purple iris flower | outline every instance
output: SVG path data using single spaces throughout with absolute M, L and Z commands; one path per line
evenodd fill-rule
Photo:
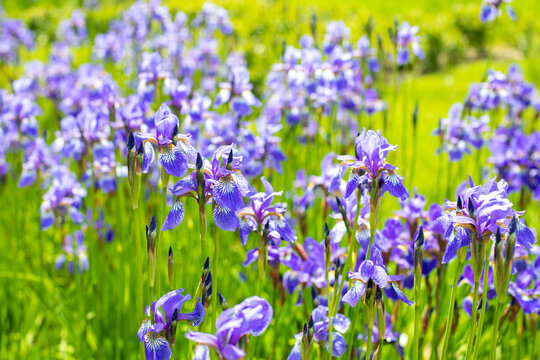
M 83 223 L 85 218 L 81 211 L 82 201 L 86 195 L 86 191 L 77 180 L 76 176 L 66 167 L 62 165 L 52 168 L 50 180 L 51 184 L 47 192 L 43 195 L 43 199 L 40 207 L 41 219 L 41 229 L 45 230 L 54 225 L 57 217 L 59 217 L 63 220 L 68 216 L 74 223 L 79 224 Z
M 419 28 L 418 26 L 410 26 L 409 22 L 404 21 L 400 26 L 397 32 L 396 40 L 397 46 L 397 54 L 396 63 L 399 65 L 404 65 L 408 64 L 411 60 L 410 52 L 409 47 L 410 46 L 413 54 L 420 59 L 423 60 L 425 56 L 420 45 L 420 36 L 417 35 Z
M 246 244 L 248 237 L 250 231 L 254 231 L 259 228 L 269 227 L 270 232 L 275 232 L 278 237 L 288 242 L 294 242 L 296 239 L 296 235 L 289 225 L 284 213 L 286 212 L 286 206 L 282 204 L 277 204 L 273 205 L 274 196 L 280 196 L 283 192 L 274 192 L 272 185 L 262 176 L 260 181 L 264 184 L 265 192 L 251 193 L 250 198 L 251 204 L 241 209 L 238 215 L 240 222 L 240 234 L 242 245 Z
M 239 345 L 241 338 L 249 335 L 258 336 L 262 334 L 270 324 L 273 314 L 273 310 L 270 304 L 266 300 L 256 296 L 253 296 L 246 299 L 241 303 L 222 312 L 219 316 L 216 322 L 216 335 L 199 332 L 190 331 L 186 334 L 186 338 L 195 342 L 198 344 L 210 347 L 216 351 L 220 359 L 233 360 L 243 358 L 247 355 Z M 208 355 L 205 360 L 210 358 Z
M 143 143 L 147 148 L 150 144 L 157 148 L 159 155 L 159 162 L 167 174 L 177 177 L 181 177 L 187 174 L 188 166 L 188 157 L 175 142 L 178 136 L 178 126 L 179 122 L 177 117 L 171 111 L 167 105 L 162 104 L 156 113 L 154 118 L 155 128 L 155 132 L 149 133 L 138 134 L 138 138 L 143 140 Z M 148 156 L 145 150 L 145 160 L 153 161 L 153 150 Z
M 116 191 L 116 167 L 114 145 L 109 141 L 103 141 L 103 142 L 96 144 L 93 149 L 93 168 L 96 184 L 104 193 L 108 193 Z
M 381 135 L 380 131 L 376 132 L 372 130 L 363 129 L 362 133 L 358 135 L 355 141 L 355 156 L 347 155 L 336 156 L 338 160 L 351 169 L 344 198 L 348 198 L 358 186 L 365 177 L 371 184 L 371 186 L 378 186 L 378 182 L 382 181 L 381 196 L 387 191 L 396 198 L 403 200 L 407 199 L 409 195 L 402 182 L 402 177 L 398 176 L 396 172 L 397 168 L 387 163 L 386 158 L 389 151 L 394 151 L 398 146 L 388 144 L 390 143 Z
M 338 357 L 342 356 L 347 351 L 347 345 L 343 334 L 347 332 L 351 324 L 351 320 L 344 315 L 339 313 L 332 317 L 332 326 L 333 330 L 332 337 L 332 355 Z M 314 340 L 325 347 L 328 352 L 330 348 L 329 337 L 329 328 L 328 307 L 326 306 L 320 305 L 311 312 L 311 319 L 313 320 L 314 334 Z M 295 335 L 295 343 L 290 353 L 287 358 L 287 360 L 301 360 L 302 356 L 301 352 L 302 340 L 302 333 L 300 333 Z
M 23 167 L 18 184 L 19 187 L 26 187 L 32 185 L 36 180 L 38 173 L 41 174 L 45 173 L 50 168 L 56 165 L 59 165 L 60 161 L 59 157 L 52 153 L 50 149 L 45 142 L 43 138 L 39 137 L 24 143 L 23 147 L 24 151 L 24 160 Z
M 392 276 L 387 274 L 380 252 L 375 248 L 372 253 L 372 260 L 364 260 L 360 265 L 358 271 L 349 271 L 347 276 L 352 280 L 352 284 L 348 292 L 343 296 L 342 301 L 348 304 L 353 308 L 364 295 L 368 286 L 374 285 L 382 289 L 389 287 L 398 294 L 398 298 L 406 304 L 411 305 L 412 303 L 398 287 L 391 283 L 401 281 L 402 276 Z
M 440 120 L 439 127 L 433 131 L 433 134 L 440 137 L 441 146 L 436 153 L 447 152 L 450 161 L 455 162 L 461 160 L 464 154 L 471 154 L 471 148 L 480 149 L 484 143 L 484 136 L 489 130 L 488 124 L 490 120 L 489 115 L 484 115 L 478 118 L 478 119 L 470 115 L 464 115 L 464 109 L 462 103 L 457 103 L 452 105 L 448 112 L 448 117 Z
M 78 230 L 73 235 L 69 234 L 66 235 L 63 242 L 62 249 L 63 253 L 58 256 L 55 261 L 55 268 L 59 271 L 65 264 L 69 272 L 73 274 L 75 269 L 79 273 L 85 272 L 89 267 L 89 263 L 86 244 L 84 246 L 84 235 L 82 231 Z
M 245 66 L 236 66 L 230 69 L 229 83 L 220 83 L 218 96 L 214 102 L 213 106 L 216 108 L 230 101 L 231 108 L 235 115 L 239 117 L 243 117 L 252 114 L 252 107 L 259 107 L 262 103 L 251 93 L 252 86 L 249 79 L 249 72 Z
M 533 199 L 540 200 L 540 132 L 535 132 L 527 136 L 519 126 L 506 127 L 502 126 L 498 128 L 489 141 L 489 147 L 491 154 L 489 161 L 495 166 L 494 170 L 497 175 L 507 181 L 509 186 L 508 192 L 520 192 L 527 189 L 532 193 Z
M 482 22 L 490 22 L 494 20 L 501 15 L 501 5 L 505 4 L 507 14 L 512 21 L 516 21 L 516 15 L 513 8 L 510 4 L 513 0 L 483 0 L 481 7 L 480 13 L 479 17 Z
M 222 230 L 233 231 L 240 226 L 236 213 L 244 207 L 243 197 L 249 193 L 249 185 L 246 179 L 241 172 L 242 164 L 242 157 L 231 157 L 233 148 L 233 145 L 221 147 L 214 153 L 211 163 L 205 159 L 203 164 L 205 183 L 205 201 L 212 199 L 216 203 L 213 207 L 213 218 L 216 225 Z M 175 197 L 172 207 L 163 225 L 163 231 L 175 228 L 183 221 L 184 213 L 184 206 L 180 200 L 184 197 L 192 197 L 198 200 L 198 189 L 199 185 L 196 176 L 196 171 L 180 180 L 169 189 Z
M 463 189 L 458 196 L 460 204 L 465 204 L 461 209 L 457 208 L 457 203 L 448 201 L 446 203 L 448 214 L 439 220 L 445 223 L 445 237 L 448 243 L 442 262 L 447 263 L 456 256 L 457 250 L 461 247 L 468 246 L 471 241 L 479 241 L 496 233 L 499 227 L 502 233 L 508 232 L 509 224 L 514 216 L 518 217 L 525 213 L 513 210 L 513 205 L 508 199 L 507 191 L 508 185 L 504 180 L 496 181 L 492 178 L 483 185 L 475 186 L 471 178 L 469 178 L 469 188 Z M 530 229 L 518 220 L 517 231 L 517 243 L 527 249 L 531 249 L 536 240 Z M 476 232 L 476 237 L 471 238 L 471 231 Z
M 148 317 L 142 323 L 138 332 L 139 343 L 144 340 L 146 359 L 159 360 L 167 360 L 171 358 L 172 353 L 170 344 L 174 341 L 174 334 L 171 333 L 171 326 L 173 322 L 185 320 L 192 326 L 197 326 L 203 321 L 205 314 L 204 307 L 198 299 L 192 312 L 182 313 L 182 306 L 192 298 L 189 294 L 183 295 L 184 290 L 181 288 L 172 291 L 162 296 L 162 297 L 145 308 L 145 313 Z

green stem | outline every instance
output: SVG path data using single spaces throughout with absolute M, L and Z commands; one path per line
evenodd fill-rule
M 377 307 L 378 324 L 379 332 L 379 342 L 378 359 L 376 360 L 382 360 L 383 358 L 383 350 L 385 335 L 385 318 L 384 311 L 383 307 Z
M 484 265 L 483 264 L 484 252 L 484 247 L 481 243 L 480 256 L 474 267 L 476 268 L 475 274 L 473 296 L 473 300 L 472 309 L 470 330 L 466 356 L 466 360 L 470 360 L 472 357 L 473 348 L 475 337 L 477 330 L 477 326 L 478 296 L 480 280 L 481 271 L 480 264 Z
M 491 347 L 490 358 L 491 360 L 495 360 L 495 355 L 496 351 L 497 341 L 499 326 L 500 322 L 501 312 L 502 305 L 500 301 L 497 301 L 496 304 L 495 320 L 494 320 L 492 332 Z
M 414 338 L 413 347 L 414 345 L 413 352 L 413 359 L 418 360 L 419 356 L 420 344 L 419 339 L 420 341 L 420 330 L 421 332 L 420 315 L 421 310 L 420 308 L 421 286 L 421 263 L 419 266 L 415 266 L 414 284 L 415 308 Z
M 478 327 L 477 336 L 478 342 L 480 338 L 481 338 L 487 305 L 487 296 L 489 267 L 489 256 L 491 249 L 491 242 L 489 239 L 488 242 L 485 246 L 484 253 L 484 275 L 483 282 L 482 303 L 482 307 Z M 474 349 L 473 355 L 473 359 L 477 359 L 477 351 L 479 347 L 477 343 Z
M 374 324 L 375 317 L 374 314 L 374 309 L 372 308 L 367 310 L 368 314 L 368 318 L 367 339 L 367 344 L 366 355 L 365 360 L 370 360 L 371 358 L 370 353 L 371 355 L 372 335 Z
M 463 270 L 464 265 L 464 261 L 459 261 L 456 271 L 451 292 L 451 297 L 448 310 L 443 345 L 443 350 L 441 358 L 443 360 L 445 360 L 447 352 L 448 347 L 449 335 L 450 335 L 453 316 L 455 304 L 456 292 L 457 284 L 460 276 Z
M 216 225 L 215 230 L 216 230 L 215 235 L 215 241 L 213 261 L 214 266 L 213 267 L 212 282 L 213 280 L 213 295 L 212 302 L 213 312 L 212 333 L 215 333 L 216 327 L 218 308 L 218 299 L 219 295 L 218 291 L 218 277 L 219 269 L 218 271 L 219 263 L 219 254 L 221 250 L 220 237 L 220 232 Z
M 329 280 L 329 267 L 330 265 L 327 261 L 325 264 L 325 276 L 327 292 L 327 303 L 331 305 L 331 301 L 332 295 L 331 288 Z M 333 331 L 332 322 L 332 317 L 330 313 L 330 307 L 329 310 L 329 317 L 328 315 L 329 321 L 329 344 L 333 345 L 332 338 L 332 329 Z M 330 346 L 329 351 L 330 355 L 330 359 L 332 359 L 333 351 L 333 346 Z M 330 248 L 325 250 L 327 251 L 331 251 L 331 245 Z M 326 256 L 329 260 L 332 256 Z

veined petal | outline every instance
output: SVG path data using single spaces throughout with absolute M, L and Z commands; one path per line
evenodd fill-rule
M 355 281 L 347 293 L 343 296 L 342 301 L 343 302 L 348 304 L 352 307 L 356 306 L 357 303 L 365 292 L 365 285 L 360 281 Z
M 235 178 L 231 173 L 222 177 L 214 184 L 213 191 L 213 196 L 217 204 L 223 207 L 236 211 L 241 209 L 244 207 L 243 198 L 242 194 Z
M 213 218 L 215 223 L 220 229 L 228 231 L 235 231 L 239 226 L 239 221 L 235 213 L 231 210 L 227 208 L 216 205 L 213 210 Z
M 386 271 L 381 267 L 376 265 L 373 267 L 373 271 L 371 277 L 376 284 L 381 288 L 385 288 L 387 285 L 389 280 Z
M 180 200 L 175 200 L 170 211 L 167 216 L 163 224 L 162 231 L 165 231 L 173 229 L 182 223 L 184 216 L 184 206 Z
M 186 338 L 199 344 L 208 346 L 218 350 L 219 347 L 219 343 L 217 337 L 214 335 L 209 334 L 200 332 L 196 332 L 189 330 L 187 334 L 184 334 Z
M 169 344 L 165 338 L 161 335 L 157 334 L 153 332 L 148 332 L 145 336 L 144 340 L 145 348 L 146 360 L 168 360 L 172 357 L 172 352 Z
M 160 148 L 159 161 L 167 174 L 177 177 L 183 177 L 187 172 L 188 168 L 188 164 L 186 156 L 176 147 L 172 145 Z
M 146 318 L 142 323 L 138 332 L 139 343 L 140 342 L 142 342 L 145 338 L 145 336 L 149 331 L 151 324 L 151 320 L 150 318 Z
M 410 301 L 407 297 L 395 283 L 389 283 L 392 285 L 390 285 L 393 289 L 397 295 L 400 300 L 408 305 L 411 305 L 415 302 Z
M 517 241 L 519 244 L 529 250 L 531 250 L 536 241 L 536 239 L 534 235 L 530 229 L 522 223 L 519 221 L 517 221 L 516 231 Z
M 345 198 L 348 198 L 352 193 L 353 195 L 354 191 L 358 186 L 361 180 L 361 176 L 360 175 L 356 169 L 352 169 L 349 175 L 348 181 L 346 187 Z
M 404 186 L 402 180 L 403 178 L 399 176 L 393 171 L 389 171 L 384 179 L 384 183 L 382 187 L 382 193 L 387 191 L 393 196 L 401 200 L 401 201 L 405 201 L 409 196 L 408 192 Z

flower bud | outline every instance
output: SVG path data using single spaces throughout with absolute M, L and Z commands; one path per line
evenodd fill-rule
M 174 284 L 173 259 L 173 254 L 172 247 L 169 248 L 168 259 L 168 273 L 169 285 L 172 290 L 174 288 Z

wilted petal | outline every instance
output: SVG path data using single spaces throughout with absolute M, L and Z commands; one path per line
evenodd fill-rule
M 163 224 L 162 231 L 171 230 L 182 223 L 184 216 L 184 206 L 180 200 L 175 200 L 170 211 L 167 216 Z

